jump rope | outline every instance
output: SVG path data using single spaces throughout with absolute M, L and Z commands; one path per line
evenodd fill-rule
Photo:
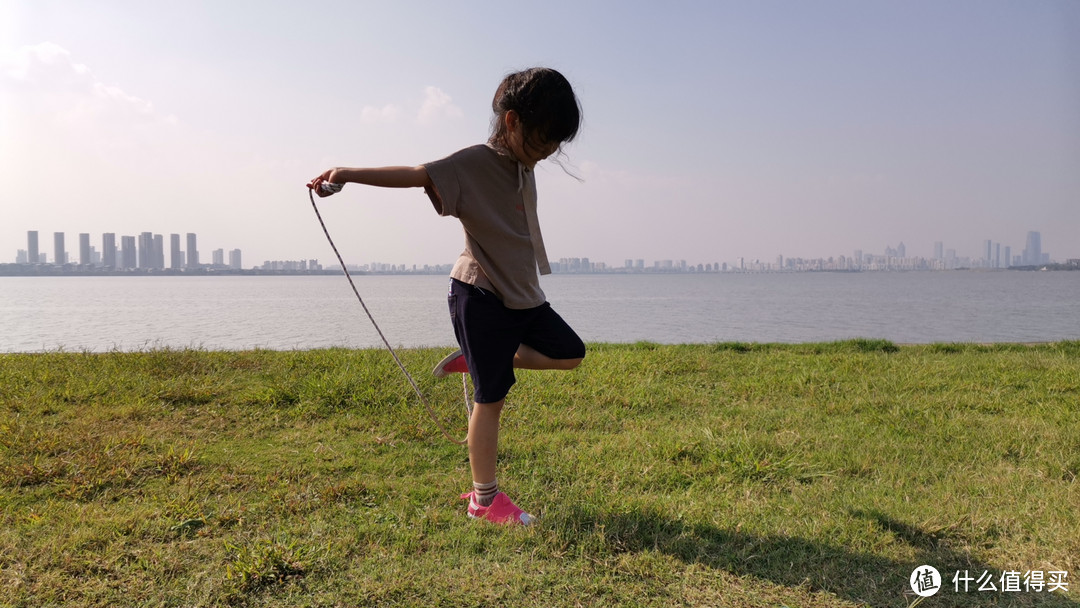
M 362 298 L 325 224 L 314 198 L 314 184 L 308 183 L 309 198 L 322 229 L 356 297 L 378 334 L 386 348 L 412 387 L 415 393 L 424 406 L 429 416 L 447 440 L 459 445 L 467 445 L 467 436 L 460 440 L 454 438 L 438 418 L 428 400 L 424 395 L 416 382 L 408 371 L 383 333 Z M 466 374 L 462 373 L 462 382 L 465 407 L 467 414 L 471 419 L 472 409 L 468 394 Z M 335 193 L 341 190 L 341 185 L 323 182 L 318 185 L 321 192 L 330 193 Z

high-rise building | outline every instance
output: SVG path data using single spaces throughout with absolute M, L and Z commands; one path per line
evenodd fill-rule
M 936 241 L 934 244 L 934 260 L 944 260 L 944 250 L 942 241 Z
M 187 243 L 187 268 L 194 269 L 199 267 L 199 259 L 196 241 L 196 233 L 187 233 L 186 237 Z
M 137 268 L 137 258 L 136 237 L 132 236 L 121 236 L 121 251 L 119 268 L 125 270 Z
M 64 232 L 56 232 L 54 235 L 54 265 L 63 266 L 66 262 L 66 253 L 64 243 Z
M 221 248 L 212 251 L 212 262 L 214 266 L 224 266 L 224 250 Z
M 28 264 L 36 264 L 40 263 L 40 255 L 38 243 L 38 231 L 28 231 L 27 234 L 28 247 L 27 252 Z
M 180 246 L 181 241 L 179 234 L 170 234 L 170 269 L 183 269 L 183 253 Z
M 153 234 L 150 232 L 144 232 L 140 234 L 138 241 L 138 256 L 137 267 L 140 269 L 149 269 L 153 267 Z
M 103 233 L 103 266 L 107 268 L 117 268 L 117 254 L 115 238 L 115 233 Z
M 154 268 L 163 270 L 165 267 L 165 259 L 163 235 L 155 234 L 153 238 L 154 250 Z
M 90 235 L 87 233 L 79 233 L 80 265 L 92 265 L 90 239 Z
M 1027 235 L 1026 246 L 1023 252 L 1023 265 L 1039 265 L 1042 261 L 1041 234 L 1037 231 L 1029 231 Z
M 1012 265 L 1011 250 L 1011 246 L 1005 246 L 1003 259 L 1004 265 L 1003 267 L 1007 268 Z
M 230 251 L 229 258 L 229 264 L 230 268 L 238 270 L 242 269 L 241 254 L 241 249 L 235 249 Z

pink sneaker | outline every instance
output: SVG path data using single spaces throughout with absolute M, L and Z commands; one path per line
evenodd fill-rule
M 496 523 L 530 525 L 535 522 L 535 518 L 522 510 L 513 503 L 505 493 L 499 491 L 495 496 L 491 505 L 486 507 L 478 505 L 473 498 L 473 491 L 461 495 L 461 499 L 469 499 L 467 513 L 470 518 L 487 520 Z
M 434 368 L 433 373 L 436 377 L 444 377 L 452 373 L 468 373 L 467 365 L 461 350 L 459 349 L 442 359 Z

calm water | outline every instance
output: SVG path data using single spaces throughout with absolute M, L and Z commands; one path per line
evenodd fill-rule
M 644 340 L 665 343 L 731 341 L 780 342 L 830 341 L 855 337 L 885 338 L 900 343 L 961 342 L 1029 342 L 1080 339 L 1080 272 L 914 272 L 900 273 L 734 275 L 554 275 L 542 280 L 549 300 L 586 341 L 629 342 Z M 304 277 L 0 277 L 0 352 L 25 352 L 62 349 L 96 351 L 194 347 L 210 349 L 304 349 L 333 346 L 376 347 L 382 344 L 343 276 Z M 438 276 L 356 276 L 359 291 L 393 346 L 450 346 L 455 344 L 445 305 L 447 278 Z

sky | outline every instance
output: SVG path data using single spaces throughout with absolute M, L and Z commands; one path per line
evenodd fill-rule
M 549 258 L 584 257 L 620 267 L 625 259 L 687 260 L 690 264 L 880 253 L 903 242 L 909 255 L 931 257 L 936 240 L 963 256 L 979 256 L 986 238 L 1021 252 L 1029 229 L 1042 232 L 1042 247 L 1056 260 L 1080 257 L 1080 3 L 1073 0 L 872 0 L 643 2 L 555 1 L 536 3 L 476 2 L 250 1 L 0 0 L 0 262 L 13 262 L 30 229 L 39 231 L 41 248 L 52 259 L 52 232 L 66 232 L 67 251 L 77 253 L 78 233 L 89 232 L 100 251 L 101 233 L 197 233 L 201 261 L 215 249 L 242 249 L 245 268 L 270 260 L 334 259 L 309 203 L 304 183 L 328 168 L 423 164 L 488 139 L 494 87 L 510 71 L 541 64 L 558 69 L 573 83 L 583 109 L 583 129 L 561 165 L 546 161 L 537 167 L 541 219 Z M 437 217 L 423 192 L 352 186 L 318 204 L 347 263 L 451 264 L 464 246 L 457 220 Z

